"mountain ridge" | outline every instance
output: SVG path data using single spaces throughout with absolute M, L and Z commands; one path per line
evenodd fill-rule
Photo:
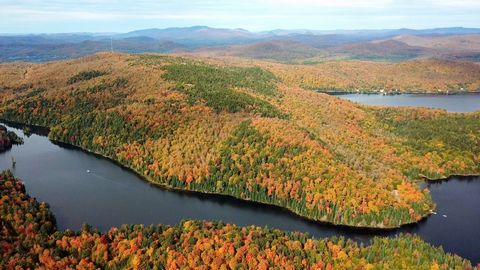
M 294 42 L 325 51 L 319 52 L 319 56 L 334 52 L 334 48 L 357 43 L 365 43 L 364 48 L 372 41 L 390 39 L 403 35 L 412 35 L 434 40 L 444 38 L 480 34 L 480 29 L 472 28 L 443 28 L 419 30 L 410 29 L 384 30 L 346 30 L 328 31 L 306 30 L 278 30 L 253 32 L 243 29 L 216 28 L 205 26 L 194 26 L 190 27 L 154 28 L 133 31 L 125 33 L 71 33 L 49 34 L 0 35 L 0 62 L 22 61 L 42 62 L 61 59 L 67 59 L 80 57 L 97 52 L 110 50 L 110 41 L 113 41 L 114 49 L 121 52 L 137 53 L 148 52 L 168 53 L 173 52 L 202 50 L 208 48 L 223 48 L 231 46 L 249 46 L 256 43 L 281 42 Z M 480 55 L 477 51 L 471 51 L 466 48 L 462 51 L 454 53 L 450 50 L 443 53 L 442 48 L 435 48 L 441 52 L 422 54 L 418 57 L 433 57 L 451 59 L 479 61 Z M 290 61 L 294 53 L 284 46 L 286 51 L 284 56 L 276 52 L 277 57 L 262 56 L 254 52 L 244 54 L 258 55 L 260 59 L 273 58 L 270 60 Z M 378 59 L 393 60 L 413 58 L 408 55 L 402 57 L 391 53 L 385 53 Z M 340 53 L 327 57 L 331 59 L 338 56 L 340 59 L 345 58 L 363 56 L 358 53 Z M 175 42 L 177 48 L 159 45 L 164 42 Z M 306 60 L 314 50 L 309 48 L 305 58 L 300 56 L 298 60 Z M 366 54 L 366 59 L 371 59 L 373 54 Z M 259 45 L 255 45 L 253 50 L 258 50 Z M 131 41 L 141 41 L 137 44 Z M 90 45 L 84 47 L 85 42 Z

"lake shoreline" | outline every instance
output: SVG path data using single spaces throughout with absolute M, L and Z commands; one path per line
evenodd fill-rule
M 84 254 L 91 257 L 93 261 L 98 262 L 94 252 L 100 248 L 104 251 L 107 244 L 116 249 L 119 241 L 125 240 L 125 235 L 128 235 L 127 239 L 137 239 L 142 236 L 148 239 L 159 237 L 153 243 L 148 250 L 159 249 L 163 248 L 167 250 L 172 247 L 172 240 L 181 243 L 183 238 L 197 240 L 190 235 L 182 233 L 187 229 L 199 230 L 210 229 L 217 230 L 227 238 L 233 233 L 244 232 L 259 232 L 275 238 L 267 240 L 272 242 L 287 237 L 304 246 L 309 241 L 322 241 L 313 243 L 315 248 L 316 243 L 330 247 L 330 243 L 339 243 L 340 247 L 348 246 L 365 251 L 369 249 L 375 249 L 368 255 L 363 252 L 345 253 L 345 255 L 361 255 L 355 258 L 374 259 L 376 246 L 389 250 L 392 257 L 397 257 L 397 246 L 404 247 L 406 243 L 409 247 L 403 248 L 399 251 L 414 255 L 418 253 L 418 249 L 411 249 L 415 245 L 421 245 L 420 251 L 422 252 L 435 263 L 442 259 L 448 261 L 451 266 L 460 266 L 471 268 L 472 260 L 451 252 L 445 251 L 440 247 L 430 244 L 416 235 L 398 234 L 392 237 L 383 237 L 373 236 L 368 244 L 339 238 L 334 235 L 320 238 L 313 237 L 307 233 L 298 232 L 293 234 L 280 230 L 256 225 L 244 226 L 218 221 L 206 221 L 187 219 L 171 225 L 165 225 L 123 224 L 119 226 L 112 226 L 107 232 L 103 232 L 92 226 L 84 224 L 80 230 L 59 229 L 55 224 L 56 217 L 49 205 L 44 201 L 40 201 L 30 195 L 21 179 L 7 171 L 3 171 L 1 176 L 2 194 L 7 200 L 19 202 L 16 209 L 14 204 L 4 204 L 4 212 L 10 213 L 16 211 L 28 212 L 26 216 L 21 216 L 21 222 L 11 222 L 14 218 L 10 215 L 2 215 L 6 218 L 7 224 L 12 223 L 15 232 L 23 231 L 23 225 L 29 221 L 22 217 L 35 216 L 41 217 L 33 220 L 34 226 L 42 228 L 39 230 L 33 229 L 29 235 L 34 234 L 34 237 L 20 238 L 14 237 L 15 233 L 7 232 L 17 246 L 30 246 L 33 239 L 33 247 L 46 241 L 54 243 L 43 249 L 32 248 L 34 249 L 15 250 L 12 245 L 4 244 L 6 257 L 10 266 L 17 264 L 19 256 L 28 256 L 32 254 L 39 254 L 33 258 L 39 258 L 40 263 L 49 262 L 50 269 L 55 261 L 61 260 L 71 255 L 85 257 Z M 158 246 L 158 243 L 166 233 L 172 232 L 174 229 L 182 235 L 175 239 L 164 237 L 168 241 L 162 241 L 162 245 Z M 65 243 L 79 243 L 80 239 L 90 241 L 80 245 L 83 251 L 69 248 Z M 64 251 L 47 260 L 42 259 L 58 250 Z M 245 247 L 250 247 L 252 242 L 248 240 L 248 235 L 244 233 L 240 238 L 247 239 Z M 337 257 L 335 249 L 331 249 L 332 255 L 322 253 L 322 257 L 327 256 Z M 286 246 L 297 252 L 299 247 L 288 245 L 287 241 Z M 104 261 L 103 269 L 112 265 Z M 261 244 L 257 247 L 268 249 L 270 247 Z M 197 241 L 189 241 L 190 246 L 195 245 Z M 118 230 L 125 231 L 127 233 L 115 234 Z M 77 260 L 71 260 L 72 264 L 78 264 Z M 209 235 L 201 237 L 208 241 Z M 118 254 L 123 254 L 120 246 Z M 227 230 L 233 226 L 236 230 Z M 411 266 L 418 265 L 414 261 Z M 226 234 L 222 228 L 227 228 Z M 95 244 L 91 245 L 93 237 Z M 140 244 L 145 247 L 145 241 Z M 224 237 L 219 237 L 221 242 Z M 61 264 L 62 269 L 66 264 Z M 15 220 L 19 219 L 15 215 Z
M 397 228 L 380 228 L 347 226 L 318 221 L 299 215 L 284 207 L 235 197 L 229 195 L 166 187 L 150 181 L 142 175 L 112 159 L 67 143 L 53 141 L 44 136 L 40 136 L 33 130 L 33 138 L 29 140 L 27 136 L 23 136 L 29 147 L 16 146 L 13 150 L 16 158 L 19 150 L 24 153 L 29 153 L 28 149 L 40 143 L 65 156 L 79 157 L 65 163 L 68 167 L 67 171 L 60 169 L 62 178 L 48 176 L 57 174 L 54 166 L 39 164 L 35 169 L 50 168 L 50 173 L 40 173 L 44 181 L 40 182 L 27 180 L 37 175 L 19 156 L 20 166 L 16 166 L 20 177 L 26 177 L 27 190 L 32 189 L 35 195 L 54 206 L 54 212 L 58 217 L 58 224 L 63 229 L 79 229 L 82 224 L 87 223 L 99 228 L 102 232 L 106 232 L 109 228 L 123 224 L 159 224 L 174 225 L 185 219 L 206 220 L 216 220 L 243 226 L 253 225 L 293 232 L 297 231 L 307 233 L 313 238 L 320 239 L 336 236 L 342 236 L 367 246 L 376 237 L 394 237 L 400 234 L 417 234 L 434 246 L 444 246 L 445 250 L 467 258 L 474 262 L 479 261 L 476 254 L 462 248 L 458 249 L 456 240 L 471 238 L 465 237 L 458 239 L 441 235 L 451 235 L 446 231 L 439 235 L 436 228 L 443 228 L 446 221 L 447 227 L 458 219 L 455 208 L 456 202 L 453 207 L 444 208 L 452 204 L 439 197 L 435 197 L 436 211 L 416 222 L 403 225 Z M 82 198 L 64 201 L 56 199 L 56 191 L 45 193 L 44 188 L 56 190 L 53 186 L 49 188 L 50 182 L 60 186 L 60 191 L 69 185 L 75 190 L 80 187 L 79 193 L 67 191 L 66 194 L 88 198 L 90 193 L 96 194 L 90 200 L 101 202 L 102 196 L 115 196 L 125 193 L 126 196 L 116 197 L 126 199 L 146 195 L 145 199 L 139 198 L 135 206 L 125 212 L 125 218 L 101 218 L 96 215 L 111 215 L 109 208 L 125 204 L 123 203 L 98 208 L 98 213 L 88 214 L 83 213 Z M 478 182 L 473 183 L 470 179 L 446 178 L 447 182 L 452 182 L 448 189 L 442 188 L 442 181 L 423 181 L 422 183 L 433 185 L 424 186 L 432 191 L 432 195 L 453 194 L 447 198 L 457 198 L 465 204 L 465 197 L 457 197 L 467 193 L 455 192 L 457 186 L 467 186 L 478 187 Z M 163 203 L 170 209 L 179 209 L 173 214 L 162 214 L 163 210 L 152 210 L 158 207 L 147 206 L 144 214 L 135 214 L 144 211 L 142 205 L 155 201 L 160 208 Z M 71 162 L 89 160 L 89 165 L 70 167 Z M 119 173 L 109 174 L 103 168 L 114 167 Z M 3 157 L 5 168 L 10 168 L 8 154 L 4 154 L 7 158 Z M 21 124 L 12 127 L 16 133 L 22 134 Z M 122 188 L 130 180 L 133 185 L 131 190 Z M 206 208 L 191 211 L 189 204 L 195 209 L 203 204 Z M 121 215 L 124 211 L 115 211 L 115 216 Z M 73 180 L 85 180 L 70 182 L 70 174 Z M 109 181 L 98 181 L 104 178 Z M 109 182 L 118 183 L 112 186 Z M 73 213 L 66 209 L 74 209 Z M 129 196 L 130 192 L 137 195 Z M 69 205 L 74 208 L 64 208 Z M 131 212 L 135 207 L 137 212 Z M 473 181 L 480 181 L 479 177 Z M 155 215 L 146 213 L 160 213 Z M 94 164 L 103 164 L 98 167 Z M 125 191 L 118 192 L 119 188 Z M 90 179 L 82 185 L 86 179 Z M 94 207 L 91 203 L 86 204 Z M 92 170 L 90 175 L 88 169 Z
M 480 92 L 461 92 L 448 94 L 444 93 L 397 93 L 390 95 L 391 94 L 373 93 L 356 93 L 345 92 L 341 93 L 323 93 L 342 100 L 350 101 L 363 107 L 396 108 L 413 108 L 417 109 L 422 108 L 434 110 L 440 110 L 454 114 L 474 114 L 480 112 Z
M 436 208 L 436 205 L 422 216 L 420 220 L 401 224 L 397 226 L 386 227 L 382 226 L 360 226 L 348 224 L 339 224 L 332 222 L 323 220 L 319 220 L 302 215 L 287 207 L 263 202 L 250 199 L 251 198 L 241 198 L 228 194 L 179 188 L 169 185 L 156 182 L 145 176 L 139 172 L 121 163 L 115 159 L 97 152 L 86 149 L 76 145 L 48 138 L 48 135 L 49 128 L 40 125 L 30 124 L 25 124 L 0 118 L 0 122 L 11 126 L 20 128 L 27 127 L 32 128 L 32 132 L 46 137 L 53 143 L 62 147 L 75 149 L 95 156 L 95 157 L 107 160 L 122 168 L 133 173 L 143 181 L 151 185 L 170 191 L 187 194 L 197 194 L 204 195 L 216 198 L 227 198 L 257 204 L 262 206 L 273 207 L 282 210 L 299 218 L 312 222 L 352 230 L 356 230 L 374 232 L 384 232 L 393 231 L 408 226 L 417 224 L 428 218 Z M 441 179 L 430 179 L 420 175 L 418 180 L 424 179 L 426 183 L 431 182 L 449 181 L 447 180 L 459 175 L 452 175 Z M 462 177 L 474 177 L 478 175 L 460 175 Z
M 105 156 L 100 153 L 86 149 L 76 145 L 74 145 L 60 141 L 50 139 L 53 143 L 62 147 L 66 147 L 81 151 L 114 163 L 121 168 L 133 173 L 143 181 L 148 184 L 165 190 L 186 194 L 197 194 L 204 195 L 215 198 L 226 198 L 241 202 L 253 203 L 263 207 L 270 207 L 282 210 L 298 218 L 308 221 L 317 223 L 355 231 L 382 232 L 393 231 L 401 228 L 402 227 L 416 224 L 429 216 L 431 212 L 428 213 L 419 220 L 415 222 L 405 223 L 397 227 L 370 227 L 360 226 L 341 224 L 337 224 L 332 222 L 310 218 L 297 213 L 290 208 L 253 200 L 249 198 L 240 198 L 232 195 L 212 192 L 178 188 L 169 185 L 156 182 L 143 175 L 139 172 L 129 167 L 110 157 Z M 436 208 L 433 208 L 432 211 Z
M 347 95 L 351 94 L 366 95 L 380 95 L 384 96 L 407 95 L 419 95 L 432 96 L 444 96 L 467 95 L 476 95 L 480 94 L 480 90 L 474 91 L 456 91 L 445 93 L 447 92 L 431 92 L 427 91 L 423 92 L 409 92 L 411 91 L 403 92 L 386 92 L 358 91 L 360 92 L 354 91 L 318 91 L 313 88 L 313 91 L 334 96 Z

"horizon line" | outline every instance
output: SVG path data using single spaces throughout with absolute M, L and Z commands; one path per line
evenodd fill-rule
M 28 32 L 8 33 L 4 33 L 0 32 L 0 36 L 17 36 L 40 35 L 60 35 L 64 34 L 77 35 L 87 34 L 102 35 L 108 35 L 125 34 L 137 31 L 154 30 L 181 29 L 197 28 L 201 27 L 213 29 L 230 30 L 241 30 L 246 31 L 252 33 L 261 33 L 279 31 L 304 31 L 327 32 L 356 31 L 384 31 L 407 30 L 412 30 L 416 31 L 429 30 L 452 29 L 476 29 L 480 30 L 480 26 L 478 27 L 453 26 L 447 27 L 416 28 L 403 27 L 401 28 L 357 28 L 359 29 L 351 28 L 325 29 L 291 28 L 293 29 L 281 28 L 276 28 L 268 30 L 254 31 L 250 30 L 240 27 L 233 28 L 219 27 L 214 27 L 206 25 L 192 25 L 190 26 L 176 26 L 162 27 L 141 28 L 127 31 L 117 32 L 93 32 L 85 31 L 63 32 Z

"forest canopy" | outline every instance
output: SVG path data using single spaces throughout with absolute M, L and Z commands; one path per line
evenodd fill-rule
M 24 185 L 8 171 L 0 173 L 0 268 L 5 269 L 207 269 L 406 269 L 471 269 L 471 263 L 455 255 L 446 253 L 440 248 L 433 247 L 414 235 L 400 235 L 393 238 L 375 238 L 370 245 L 365 246 L 340 237 L 314 239 L 305 234 L 296 232 L 285 232 L 278 230 L 253 226 L 241 227 L 221 222 L 186 220 L 175 226 L 155 225 L 124 225 L 112 228 L 107 232 L 103 233 L 86 224 L 78 231 L 60 231 L 56 229 L 55 219 L 46 203 L 40 202 L 26 194 Z
M 479 113 L 451 114 L 441 110 L 376 108 L 362 106 L 327 95 L 294 86 L 283 74 L 291 68 L 279 66 L 263 67 L 263 63 L 153 55 L 133 55 L 104 53 L 76 60 L 35 65 L 1 65 L 0 118 L 21 123 L 49 127 L 51 139 L 75 145 L 113 159 L 134 170 L 149 181 L 169 188 L 227 195 L 279 206 L 312 220 L 359 227 L 392 228 L 418 221 L 430 214 L 435 206 L 427 189 L 421 189 L 418 184 L 422 177 L 436 179 L 454 175 L 478 174 L 480 161 L 478 146 L 480 136 Z M 82 78 L 71 85 L 69 79 Z

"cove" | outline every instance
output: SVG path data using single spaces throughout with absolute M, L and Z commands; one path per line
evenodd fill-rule
M 442 245 L 447 252 L 455 253 L 476 263 L 480 262 L 480 209 L 480 177 L 453 177 L 445 181 L 432 182 L 427 184 L 437 205 L 436 214 L 416 224 L 409 225 L 393 230 L 378 230 L 358 229 L 329 225 L 306 220 L 278 207 L 264 205 L 221 196 L 166 190 L 145 182 L 141 177 L 111 161 L 67 145 L 52 143 L 41 130 L 34 130 L 39 133 L 26 137 L 20 129 L 7 125 L 8 129 L 15 132 L 25 140 L 23 145 L 13 146 L 11 150 L 0 154 L 0 169 L 11 169 L 17 177 L 23 180 L 30 195 L 50 204 L 51 209 L 57 220 L 57 226 L 59 230 L 69 229 L 78 230 L 84 222 L 105 231 L 114 226 L 125 224 L 165 224 L 174 225 L 185 219 L 221 220 L 228 223 L 234 223 L 240 226 L 257 225 L 285 230 L 306 232 L 315 237 L 342 236 L 366 243 L 374 236 L 393 236 L 399 233 L 414 233 L 419 235 L 426 241 L 437 246 Z M 16 167 L 12 168 L 11 155 L 16 159 Z
M 338 97 L 362 104 L 369 105 L 396 106 L 426 107 L 444 109 L 450 112 L 472 112 L 480 110 L 480 93 L 471 93 L 467 94 L 440 95 L 436 94 L 408 94 L 390 95 L 368 94 L 341 94 L 335 95 Z

